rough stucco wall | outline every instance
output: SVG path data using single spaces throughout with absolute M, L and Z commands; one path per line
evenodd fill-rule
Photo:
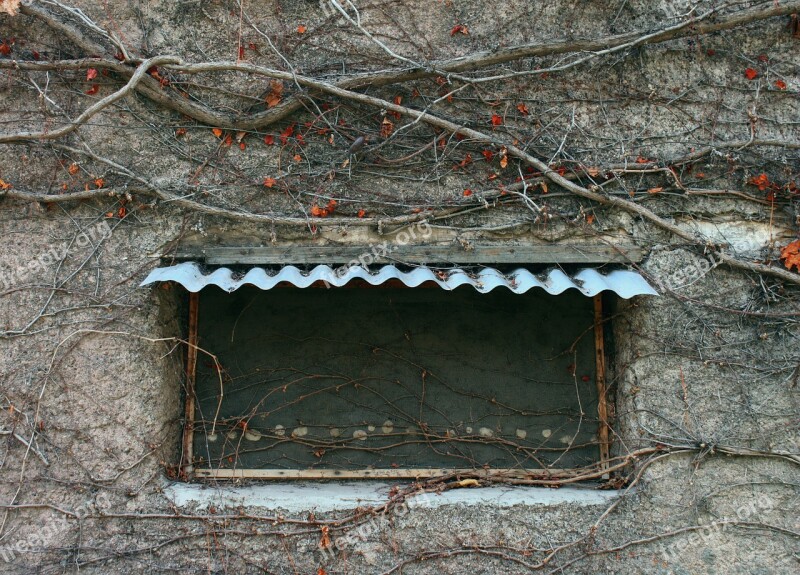
M 383 573 L 420 554 L 441 552 L 445 556 L 403 565 L 403 573 L 499 573 L 536 571 L 578 573 L 791 573 L 798 568 L 797 464 L 763 452 L 798 452 L 797 288 L 721 266 L 709 270 L 698 251 L 626 213 L 598 210 L 594 231 L 560 222 L 509 227 L 513 213 L 467 214 L 455 226 L 436 229 L 436 241 L 489 239 L 517 243 L 594 238 L 632 241 L 649 250 L 641 269 L 656 283 L 666 284 L 665 296 L 620 303 L 614 321 L 615 357 L 610 367 L 616 400 L 616 451 L 623 453 L 658 444 L 698 448 L 660 458 L 644 468 L 637 484 L 608 515 L 609 502 L 573 500 L 501 506 L 459 502 L 414 508 L 330 558 L 319 550 L 320 528 L 284 520 L 306 521 L 314 509 L 282 511 L 279 503 L 264 508 L 173 503 L 168 472 L 177 463 L 181 422 L 181 347 L 168 338 L 183 337 L 176 289 L 137 289 L 139 282 L 176 237 L 193 244 L 213 242 L 223 231 L 263 243 L 325 241 L 367 243 L 383 238 L 378 229 L 320 225 L 318 230 L 233 222 L 163 205 L 148 210 L 136 196 L 127 218 L 105 218 L 119 207 L 116 199 L 47 204 L 0 198 L 0 267 L 8 284 L 0 289 L 0 428 L 37 438 L 32 450 L 7 434 L 0 455 L 0 504 L 17 507 L 3 510 L 0 548 L 30 543 L 9 562 L 0 554 L 0 573 L 248 572 L 252 573 Z M 683 153 L 716 101 L 714 138 L 748 138 L 747 108 L 758 103 L 760 137 L 797 142 L 797 46 L 780 19 L 760 28 L 701 38 L 699 50 L 682 41 L 642 50 L 605 64 L 555 75 L 550 83 L 517 79 L 480 95 L 488 101 L 506 92 L 526 92 L 533 113 L 519 123 L 549 125 L 535 145 L 552 154 L 567 133 L 570 149 L 586 164 L 618 162 L 621 142 L 628 162 L 644 149 L 653 154 Z M 385 40 L 406 31 L 393 47 L 424 46 L 420 58 L 444 58 L 521 42 L 591 37 L 642 29 L 690 10 L 689 2 L 508 3 L 490 8 L 479 2 L 396 2 L 386 13 L 366 10 L 364 24 Z M 174 53 L 189 61 L 231 58 L 241 17 L 235 1 L 74 3 L 143 54 Z M 219 147 L 206 127 L 189 132 L 182 153 L 170 137 L 187 119 L 132 96 L 80 132 L 85 144 L 167 189 L 182 192 L 201 162 Z M 793 207 L 674 195 L 654 207 L 682 228 L 729 242 L 737 255 L 759 260 L 796 235 Z M 244 3 L 257 24 L 304 73 L 333 74 L 346 52 L 352 69 L 368 69 L 379 50 L 340 22 L 326 34 L 298 39 L 297 24 L 324 31 L 325 15 L 315 1 Z M 296 208 L 296 197 L 263 191 L 264 176 L 291 169 L 273 148 L 253 149 L 196 176 L 216 205 L 275 213 Z M 323 192 L 352 202 L 385 200 L 373 209 L 387 215 L 429 200 L 457 203 L 474 180 L 459 172 L 410 180 L 356 167 L 350 179 L 338 178 Z M 43 180 L 58 189 L 69 161 L 43 146 L 12 147 L 0 161 L 0 177 L 19 188 L 41 189 Z M 791 99 L 766 88 L 755 103 L 747 85 L 730 81 L 760 53 L 768 53 L 795 93 Z M 33 87 L 11 82 L 4 88 L 2 116 L 4 131 L 39 127 Z M 0 14 L 0 37 L 52 38 L 47 27 Z M 743 186 L 741 174 L 726 175 L 727 158 L 715 157 L 694 167 L 714 174 L 719 188 Z M 53 94 L 59 105 L 75 111 L 85 90 L 81 70 L 68 79 L 79 85 Z M 25 275 L 27 263 L 67 242 L 67 258 Z M 784 150 L 763 165 L 795 174 L 797 153 Z M 252 81 L 228 73 L 215 78 L 229 90 L 253 91 Z M 78 233 L 106 221 L 111 233 L 80 246 Z M 341 163 L 346 144 L 336 141 L 336 157 L 323 156 L 313 168 L 321 172 Z M 280 65 L 261 36 L 251 32 L 263 65 Z M 623 104 L 595 101 L 589 95 L 612 91 L 634 94 Z M 693 93 L 679 111 L 665 103 L 669 94 Z M 85 161 L 80 178 L 114 177 Z M 209 89 L 202 94 L 224 107 L 234 97 Z M 741 152 L 748 175 L 760 172 L 763 164 Z M 349 517 L 350 509 L 316 514 L 316 520 Z M 468 23 L 470 36 L 451 38 L 453 24 Z M 552 563 L 533 567 L 559 545 L 567 545 Z M 555 199 L 551 205 L 575 211 L 573 198 Z M 59 41 L 49 38 L 39 50 L 57 53 Z M 545 58 L 525 66 L 551 65 L 557 60 Z M 374 113 L 352 122 L 374 123 Z

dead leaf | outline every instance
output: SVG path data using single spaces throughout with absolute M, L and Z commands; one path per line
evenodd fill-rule
M 463 192 L 463 196 L 467 197 L 472 195 L 473 194 L 472 190 L 468 189 L 465 189 Z
M 360 209 L 357 214 L 357 217 L 360 218 L 364 218 L 366 214 L 366 212 L 364 209 Z
M 1 179 L 0 180 L 0 190 L 7 190 L 11 188 L 12 186 L 12 184 L 10 184 Z
M 265 177 L 264 180 L 263 185 L 268 188 L 272 188 L 277 182 L 277 180 L 271 177 Z
M 105 183 L 103 178 L 96 178 L 94 181 L 96 188 L 103 188 Z
M 662 192 L 664 188 L 662 187 L 654 187 L 647 190 L 647 193 L 652 194 L 656 194 Z
M 454 26 L 451 31 L 450 33 L 451 37 L 459 33 L 466 35 L 470 34 L 469 33 L 467 26 L 459 24 L 455 26 Z
M 87 70 L 86 81 L 90 81 L 96 78 L 98 74 L 97 70 L 93 68 L 90 68 Z
M 525 103 L 519 103 L 516 108 L 519 112 L 525 116 L 529 115 L 529 111 Z
M 272 80 L 270 83 L 270 91 L 265 98 L 266 103 L 268 108 L 271 108 L 279 104 L 282 98 L 283 91 L 284 87 L 282 82 L 278 80 Z
M 274 144 L 274 136 L 269 134 L 264 137 L 264 143 L 269 146 L 275 145 Z
M 492 114 L 491 119 L 491 124 L 494 126 L 498 126 L 503 124 L 503 118 L 500 116 L 496 114 Z
M 786 90 L 787 86 L 786 82 L 782 80 L 778 79 L 780 80 L 775 80 L 773 84 L 776 89 L 781 90 Z
M 382 121 L 380 131 L 380 135 L 384 138 L 388 138 L 393 131 L 394 125 L 388 118 L 384 117 Z
M 11 16 L 16 16 L 19 10 L 20 0 L 0 0 L 0 11 L 8 14 Z
M 508 166 L 507 148 L 503 147 L 500 152 L 501 153 L 500 166 L 500 167 L 504 169 Z
M 299 34 L 303 34 L 307 31 L 307 27 L 304 25 L 299 25 L 297 28 L 297 33 Z
M 458 487 L 476 487 L 480 486 L 480 482 L 478 480 L 474 479 L 464 479 L 458 482 Z
M 75 175 L 79 171 L 79 167 L 78 164 L 73 162 L 68 168 L 68 171 L 70 175 Z
M 751 68 L 746 68 L 745 72 L 744 73 L 745 77 L 749 80 L 753 80 L 758 76 L 758 72 L 755 69 Z
M 212 132 L 217 138 L 221 137 L 223 130 L 219 128 L 214 128 L 213 127 Z
M 800 273 L 800 240 L 796 240 L 781 249 L 781 258 L 784 262 L 785 267 L 791 271 L 794 266 Z
M 99 92 L 99 85 L 97 84 L 93 84 L 90 88 L 90 89 L 85 92 L 88 95 L 93 95 Z

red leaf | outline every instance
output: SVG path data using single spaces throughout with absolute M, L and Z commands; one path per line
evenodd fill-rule
M 277 182 L 277 180 L 271 177 L 265 177 L 264 180 L 263 185 L 268 188 L 272 188 Z
M 754 69 L 750 68 L 746 68 L 745 72 L 744 73 L 745 77 L 749 80 L 753 80 L 758 76 L 758 72 Z
M 467 197 L 472 195 L 473 194 L 472 190 L 468 189 L 465 189 L 463 192 L 463 196 Z
M 239 46 L 238 49 L 238 59 L 241 60 L 245 59 L 245 50 L 244 46 Z
M 774 86 L 779 90 L 784 90 L 788 87 L 785 81 L 779 79 L 774 81 Z
M 525 116 L 529 115 L 529 111 L 525 103 L 519 103 L 516 108 L 519 112 Z
M 99 92 L 99 85 L 95 84 L 93 84 L 90 88 L 90 89 L 85 92 L 88 95 L 93 95 Z
M 781 249 L 781 258 L 784 262 L 785 267 L 790 270 L 795 266 L 800 273 L 800 240 L 796 240 Z
M 454 26 L 451 31 L 450 33 L 451 37 L 459 33 L 466 35 L 470 34 L 469 33 L 467 26 L 459 24 L 455 26 Z
M 212 128 L 212 132 L 217 138 L 221 137 L 221 136 L 223 132 L 220 128 Z
M 0 45 L 0 54 L 7 56 L 11 53 L 12 50 L 9 44 L 5 41 L 3 41 Z
M 264 143 L 269 146 L 275 145 L 274 144 L 274 136 L 272 135 L 266 135 L 264 138 Z
M 357 217 L 360 218 L 364 218 L 366 214 L 366 212 L 364 209 L 360 209 L 357 214 Z
M 86 81 L 90 81 L 96 78 L 98 74 L 97 70 L 93 68 L 89 68 L 87 71 L 86 77 Z
M 484 150 L 480 153 L 485 157 L 486 161 L 491 162 L 493 159 L 494 155 L 492 151 L 488 150 Z
M 492 114 L 491 119 L 491 124 L 494 126 L 498 126 L 503 124 L 503 120 L 502 117 L 496 114 Z
M 299 34 L 303 34 L 307 31 L 307 27 L 304 25 L 299 25 L 297 28 L 297 33 Z

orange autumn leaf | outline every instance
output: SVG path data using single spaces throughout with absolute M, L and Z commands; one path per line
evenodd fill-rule
M 268 188 L 272 188 L 277 182 L 277 180 L 271 177 L 265 177 L 264 180 L 263 185 Z
M 654 187 L 647 190 L 647 193 L 652 194 L 656 194 L 662 192 L 664 188 L 662 187 Z
M 778 80 L 774 81 L 774 86 L 779 90 L 786 90 L 787 86 L 786 82 L 782 80 Z
M 543 194 L 547 194 L 548 192 L 548 186 L 546 182 L 544 181 L 543 180 L 540 184 L 542 191 Z
M 459 24 L 452 28 L 450 33 L 451 37 L 454 36 L 459 33 L 466 35 L 470 34 L 469 33 L 467 26 Z
M 293 161 L 296 163 L 298 163 L 302 161 L 302 158 L 300 154 L 295 154 L 293 157 Z
M 93 68 L 90 68 L 87 70 L 86 81 L 90 81 L 96 78 L 98 74 L 97 70 Z
M 307 31 L 307 27 L 304 25 L 299 25 L 297 28 L 297 33 L 299 34 L 303 34 Z
M 270 83 L 270 90 L 265 99 L 268 108 L 271 108 L 279 104 L 282 98 L 283 91 L 284 87 L 282 82 L 278 80 L 272 80 Z
M 507 148 L 503 147 L 500 152 L 501 154 L 500 163 L 500 167 L 504 169 L 507 167 L 508 163 Z
M 467 153 L 466 155 L 458 165 L 460 168 L 464 168 L 472 162 L 472 158 L 471 154 Z
M 178 128 L 175 133 L 176 137 L 179 137 L 184 135 L 187 133 L 187 129 L 185 128 Z
M 800 240 L 796 240 L 781 249 L 781 258 L 784 262 L 785 267 L 790 270 L 794 267 L 800 273 Z
M 651 163 L 651 160 L 648 159 L 642 156 L 638 156 L 636 160 L 636 163 L 639 164 L 646 164 Z
M 214 128 L 213 127 L 212 132 L 217 138 L 221 137 L 223 130 L 219 128 Z
M 79 171 L 79 167 L 78 164 L 73 162 L 68 168 L 68 171 L 70 175 L 74 175 Z
M 388 138 L 394 130 L 394 125 L 389 119 L 384 117 L 382 121 L 380 131 L 380 135 L 384 138 Z
M 752 177 L 748 179 L 748 183 L 757 187 L 761 191 L 763 191 L 770 187 L 771 183 L 765 173 L 762 173 L 757 176 Z
M 96 178 L 94 181 L 95 186 L 98 188 L 103 188 L 105 183 L 103 178 Z
M 366 212 L 364 209 L 360 209 L 357 214 L 357 217 L 360 218 L 364 218 L 366 214 Z
M 465 189 L 463 192 L 463 196 L 467 197 L 472 195 L 473 194 L 472 190 L 468 189 Z
M 90 88 L 90 89 L 85 92 L 88 95 L 93 95 L 99 92 L 99 85 L 97 84 L 93 84 Z
M 227 134 L 223 141 L 223 144 L 227 147 L 231 146 L 233 141 L 233 139 L 231 135 L 229 134 Z
M 519 103 L 516 108 L 519 112 L 525 116 L 529 115 L 529 111 L 525 103 Z
M 318 205 L 314 204 L 312 207 L 310 212 L 313 217 L 326 217 L 328 214 L 327 210 L 318 206 Z
M 755 69 L 747 67 L 744 73 L 745 77 L 749 80 L 753 80 L 758 76 L 758 72 Z
M 503 124 L 503 120 L 502 117 L 496 114 L 492 114 L 491 119 L 491 124 L 494 126 L 498 126 Z
M 293 135 L 295 127 L 294 123 L 286 127 L 281 133 L 279 137 L 280 141 L 282 145 L 286 145 L 289 137 Z
M 0 179 L 0 190 L 7 190 L 11 188 L 12 186 L 11 184 L 4 181 L 5 180 Z
M 324 568 L 320 567 L 319 569 L 318 567 L 317 575 L 327 575 L 327 573 Z
M 124 219 L 127 214 L 127 210 L 125 206 L 121 206 L 118 210 L 117 215 L 120 219 Z
M 587 214 L 585 219 L 587 224 L 592 225 L 594 221 L 595 217 L 594 214 Z

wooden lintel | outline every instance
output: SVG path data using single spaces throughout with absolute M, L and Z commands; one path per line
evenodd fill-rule
M 398 245 L 388 242 L 368 246 L 346 245 L 329 245 L 319 246 L 297 245 L 267 246 L 226 246 L 184 247 L 171 257 L 180 260 L 199 260 L 211 265 L 237 265 L 346 264 L 350 262 L 428 264 L 583 264 L 639 262 L 643 259 L 644 253 L 642 249 L 632 245 L 582 244 L 526 245 L 473 245 L 466 249 L 458 245 Z
M 349 470 L 319 469 L 294 470 L 272 469 L 219 469 L 197 468 L 194 473 L 196 478 L 223 479 L 309 479 L 313 480 L 330 479 L 366 479 L 370 478 L 387 479 L 417 479 L 441 476 L 466 475 L 470 477 L 532 479 L 562 479 L 578 476 L 581 471 L 566 469 L 494 469 L 490 470 L 433 468 L 423 469 L 371 469 Z

